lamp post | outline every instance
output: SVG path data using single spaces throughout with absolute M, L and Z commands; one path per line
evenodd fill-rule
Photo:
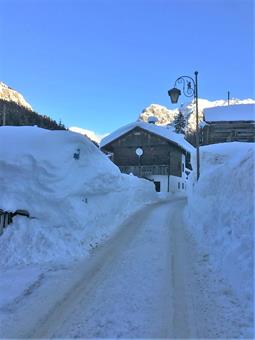
M 172 103 L 177 103 L 180 95 L 182 94 L 180 89 L 177 88 L 177 83 L 182 84 L 183 88 L 183 94 L 187 97 L 194 97 L 196 109 L 196 150 L 197 172 L 197 180 L 199 179 L 200 173 L 200 166 L 199 145 L 199 135 L 198 114 L 198 83 L 197 79 L 198 73 L 196 70 L 194 74 L 195 76 L 195 80 L 191 77 L 187 76 L 181 76 L 175 80 L 174 88 L 173 88 L 168 91 L 168 95 L 169 95 Z

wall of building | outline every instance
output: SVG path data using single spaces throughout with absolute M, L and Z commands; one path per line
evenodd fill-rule
M 145 176 L 150 180 L 160 182 L 160 192 L 168 192 L 168 186 L 169 188 L 169 192 L 182 192 L 186 191 L 186 184 L 187 180 L 185 170 L 186 170 L 185 163 L 185 155 L 182 155 L 182 173 L 181 177 L 177 176 L 170 175 L 168 180 L 168 175 L 155 175 Z
M 185 177 L 169 176 L 169 192 L 171 193 L 178 192 L 182 192 L 186 191 L 186 181 Z M 155 182 L 160 182 L 160 192 L 168 192 L 168 176 L 159 175 L 155 175 L 153 176 L 148 176 L 147 178 Z
M 124 172 L 134 172 L 134 169 L 130 171 L 129 167 L 150 166 L 165 166 L 170 167 L 170 174 L 176 176 L 181 176 L 181 159 L 183 152 L 183 150 L 174 144 L 161 137 L 152 134 L 139 128 L 136 128 L 112 142 L 107 147 L 107 151 L 114 153 L 113 162 L 124 170 L 121 170 Z M 138 147 L 143 149 L 143 155 L 139 158 L 135 152 Z M 163 173 L 157 173 L 160 175 Z
M 226 142 L 240 141 L 241 142 L 255 142 L 255 123 L 251 121 L 230 121 L 228 122 L 212 122 L 205 125 L 202 131 L 202 145 Z

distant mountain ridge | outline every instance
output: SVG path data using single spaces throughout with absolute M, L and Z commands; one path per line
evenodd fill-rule
M 11 126 L 31 126 L 35 125 L 42 128 L 53 130 L 65 130 L 65 126 L 61 122 L 57 123 L 56 121 L 45 115 L 40 114 L 34 111 L 33 111 L 32 107 L 25 99 L 22 94 L 11 88 L 3 82 L 0 82 L 0 126 L 5 124 Z
M 0 125 L 3 125 L 3 112 L 6 111 L 6 125 L 15 125 L 19 126 L 24 125 L 36 125 L 43 128 L 52 129 L 65 129 L 64 125 L 61 122 L 57 123 L 56 121 L 45 115 L 40 114 L 34 111 L 32 107 L 25 99 L 22 94 L 8 86 L 4 82 L 0 82 Z M 157 118 L 156 125 L 173 125 L 174 119 L 180 110 L 183 114 L 186 120 L 185 135 L 194 134 L 196 124 L 195 109 L 195 105 L 194 101 L 192 101 L 185 105 L 181 105 L 179 108 L 171 109 L 158 104 L 152 104 L 145 108 L 137 119 L 147 122 L 149 117 L 153 116 Z M 211 101 L 199 98 L 198 106 L 199 108 L 199 121 L 203 122 L 203 112 L 205 108 L 228 105 L 228 100 L 222 100 Z M 78 127 L 71 127 L 68 129 L 86 136 L 93 141 L 99 143 L 101 139 L 108 134 L 97 134 L 96 132 Z M 232 98 L 230 101 L 230 105 L 241 104 L 255 104 L 255 99 L 244 99 L 243 100 Z
M 186 120 L 186 134 L 194 133 L 196 126 L 195 104 L 194 100 L 186 105 L 182 105 L 178 108 L 174 109 L 169 109 L 164 106 L 157 104 L 152 104 L 143 110 L 141 114 L 139 115 L 138 120 L 141 120 L 147 122 L 149 117 L 154 116 L 159 120 L 155 123 L 158 125 L 162 125 L 173 124 L 175 117 L 180 110 L 182 112 Z M 203 112 L 205 108 L 209 108 L 219 106 L 228 106 L 228 100 L 221 100 L 211 101 L 204 99 L 198 98 L 199 119 L 199 123 L 203 121 Z M 230 100 L 230 105 L 243 104 L 254 104 L 255 100 L 251 99 L 236 99 L 234 98 Z
M 58 123 L 54 120 L 47 116 L 34 112 L 32 107 L 25 99 L 22 94 L 8 86 L 4 82 L 0 82 L 0 126 L 2 125 L 4 120 L 3 115 L 5 109 L 5 124 L 8 125 L 20 126 L 25 125 L 36 125 L 43 128 L 55 130 L 61 129 L 65 129 L 64 125 L 60 122 Z M 70 127 L 69 130 L 81 134 L 97 144 L 99 144 L 100 140 L 106 135 L 97 135 L 95 132 L 77 127 Z
M 31 105 L 26 101 L 22 94 L 21 94 L 7 85 L 3 82 L 0 82 L 0 99 L 10 102 L 13 102 L 20 106 L 22 106 L 29 110 L 33 110 Z

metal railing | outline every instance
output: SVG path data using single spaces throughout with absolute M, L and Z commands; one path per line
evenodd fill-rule
M 29 211 L 19 209 L 14 212 L 5 211 L 2 209 L 0 209 L 0 235 L 3 234 L 4 230 L 7 226 L 13 222 L 13 217 L 18 216 L 16 215 L 24 216 L 30 218 L 34 218 L 29 216 L 31 215 L 27 212 Z

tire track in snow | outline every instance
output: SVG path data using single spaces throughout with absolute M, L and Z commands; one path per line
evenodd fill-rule
M 198 338 L 196 321 L 194 313 L 194 300 L 191 292 L 194 288 L 191 283 L 191 279 L 193 275 L 190 269 L 189 262 L 189 254 L 187 254 L 187 245 L 185 242 L 182 218 L 182 213 L 184 209 L 184 204 L 182 203 L 179 207 L 179 209 L 174 211 L 172 218 L 171 239 L 171 251 L 172 273 L 172 288 L 174 293 L 173 298 L 173 331 L 172 336 L 179 339 L 185 338 L 194 339 Z
M 114 238 L 95 250 L 90 258 L 72 270 L 68 270 L 68 275 L 73 275 L 63 289 L 62 282 L 58 282 L 52 287 L 46 300 L 51 304 L 44 303 L 44 310 L 40 312 L 40 301 L 34 300 L 31 313 L 24 316 L 23 328 L 15 329 L 13 337 L 34 338 L 61 338 L 66 337 L 73 338 L 78 337 L 83 338 L 104 337 L 117 338 L 170 338 L 196 336 L 196 326 L 192 314 L 194 310 L 186 282 L 189 276 L 185 247 L 181 222 L 181 218 L 185 202 L 183 201 L 152 205 L 138 212 L 127 220 L 122 226 Z M 35 310 L 38 302 L 38 316 L 33 323 L 29 321 Z M 59 277 L 65 280 L 65 276 Z M 55 292 L 58 298 L 54 297 Z
M 169 216 L 171 211 L 169 203 L 154 205 L 138 213 L 124 225 L 114 239 L 95 251 L 94 256 L 87 264 L 81 278 L 63 298 L 47 314 L 26 337 L 30 338 L 57 337 L 168 337 L 171 327 L 171 290 L 170 277 L 171 273 L 170 248 L 170 233 Z

